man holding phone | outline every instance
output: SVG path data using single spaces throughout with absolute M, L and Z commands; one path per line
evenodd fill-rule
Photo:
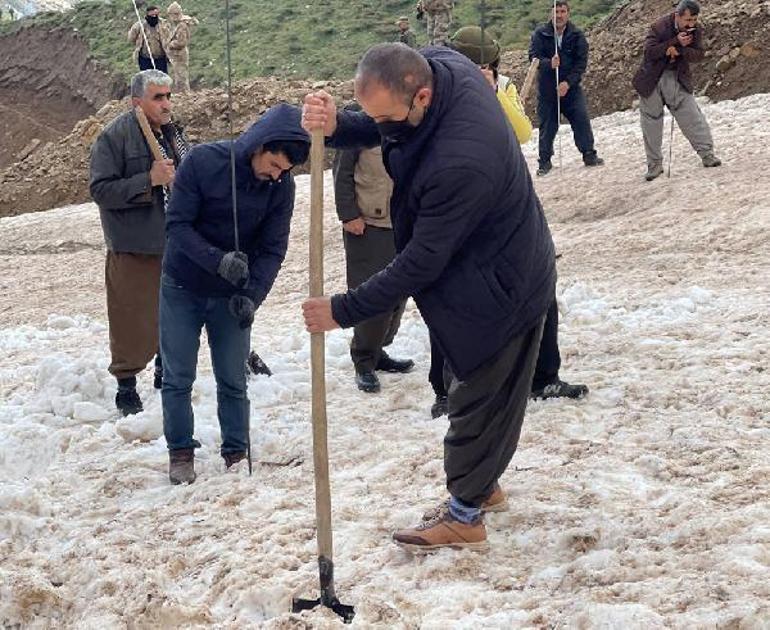
M 668 108 L 685 136 L 700 157 L 704 167 L 716 167 L 721 165 L 721 160 L 714 155 L 711 131 L 693 95 L 693 83 L 690 64 L 702 61 L 705 54 L 702 44 L 703 33 L 698 21 L 700 6 L 696 0 L 681 0 L 673 13 L 659 19 L 651 27 L 645 40 L 643 61 L 633 80 L 634 87 L 640 95 L 640 114 L 648 168 L 645 178 L 650 182 L 663 173 L 662 139 L 663 135 L 664 105 Z

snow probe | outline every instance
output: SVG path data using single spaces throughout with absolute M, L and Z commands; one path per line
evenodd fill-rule
M 331 514 L 331 504 L 327 439 L 326 393 L 325 382 L 325 342 L 324 333 L 311 333 L 311 344 L 312 421 L 318 561 L 320 584 L 320 598 L 311 600 L 294 598 L 292 604 L 292 612 L 310 610 L 320 605 L 329 608 L 347 623 L 351 622 L 355 614 L 354 607 L 340 603 L 335 593 Z M 310 298 L 323 296 L 323 188 L 324 144 L 323 131 L 319 129 L 312 133 L 311 152 L 311 205 L 310 228 Z
M 559 168 L 562 169 L 562 140 L 560 132 L 559 134 L 561 119 L 561 96 L 559 92 L 560 76 L 560 65 L 555 68 L 557 112 L 557 122 L 556 135 L 558 138 L 559 164 Z M 555 56 L 558 56 L 560 60 L 557 29 L 556 20 L 556 13 L 557 7 L 556 0 L 554 0 L 552 17 L 554 36 Z
M 671 173 L 673 154 L 673 145 L 674 137 L 675 121 L 672 110 L 670 111 L 671 115 L 671 126 L 670 133 L 669 152 L 668 167 L 667 174 L 667 178 L 671 178 Z

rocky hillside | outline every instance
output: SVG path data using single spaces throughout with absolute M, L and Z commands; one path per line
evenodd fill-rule
M 105 125 L 130 107 L 129 98 L 109 102 L 97 112 L 77 123 L 70 133 L 56 140 L 46 142 L 38 141 L 18 156 L 18 160 L 0 173 L 0 216 L 15 215 L 89 200 L 88 185 L 88 162 L 90 147 Z M 234 130 L 238 134 L 258 118 L 267 108 L 279 102 L 286 102 L 299 105 L 305 95 L 314 87 L 322 87 L 338 96 L 341 102 L 352 98 L 352 84 L 348 82 L 313 82 L 297 80 L 281 81 L 270 77 L 236 83 L 233 94 Z M 212 89 L 177 96 L 175 100 L 175 116 L 184 126 L 191 141 L 197 143 L 228 137 L 226 93 L 221 89 Z

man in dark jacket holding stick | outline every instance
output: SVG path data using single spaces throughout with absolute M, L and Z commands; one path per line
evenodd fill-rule
M 159 70 L 146 70 L 136 74 L 131 81 L 132 103 L 136 109 L 123 114 L 110 123 L 97 138 L 91 152 L 90 192 L 99 209 L 107 250 L 105 273 L 111 357 L 109 371 L 117 380 L 116 406 L 124 416 L 143 411 L 142 401 L 136 390 L 136 375 L 143 370 L 158 350 L 158 294 L 165 240 L 165 211 L 177 167 L 189 148 L 181 129 L 171 122 L 171 78 Z M 140 125 L 137 115 L 144 115 L 165 159 L 155 161 Z M 156 362 L 155 387 L 161 388 L 162 367 L 158 356 Z
M 286 255 L 295 189 L 290 169 L 308 158 L 310 139 L 300 126 L 299 109 L 281 104 L 269 110 L 234 143 L 236 192 L 236 211 L 233 207 L 230 142 L 202 144 L 191 151 L 178 173 L 166 223 L 168 241 L 160 293 L 160 333 L 164 372 L 162 395 L 165 439 L 169 450 L 169 479 L 174 484 L 194 482 L 194 449 L 201 445 L 193 436 L 194 424 L 191 396 L 195 376 L 201 328 L 206 328 L 217 387 L 218 415 L 222 435 L 221 452 L 227 468 L 246 457 L 249 447 L 249 404 L 244 366 L 249 352 L 250 331 L 255 312 L 269 292 Z
M 485 546 L 486 534 L 481 513 L 486 504 L 506 500 L 497 482 L 516 451 L 545 316 L 553 296 L 555 277 L 553 242 L 520 149 L 494 93 L 476 66 L 460 54 L 445 48 L 429 48 L 419 53 L 401 44 L 382 44 L 369 49 L 359 64 L 355 82 L 356 97 L 365 113 L 337 112 L 332 98 L 323 91 L 306 96 L 302 125 L 309 130 L 321 128 L 334 147 L 382 145 L 384 162 L 394 183 L 391 209 L 397 254 L 390 266 L 346 294 L 308 299 L 303 306 L 308 331 L 319 332 L 350 326 L 389 309 L 408 296 L 413 296 L 433 337 L 445 357 L 450 427 L 445 438 L 445 468 L 450 500 L 419 526 L 394 533 L 394 541 L 408 548 L 427 549 L 444 546 L 476 548 Z
M 653 24 L 645 40 L 643 63 L 633 79 L 634 87 L 640 95 L 640 114 L 648 168 L 645 178 L 650 182 L 663 173 L 662 139 L 663 135 L 664 106 L 667 106 L 683 133 L 700 157 L 705 168 L 721 166 L 721 160 L 714 155 L 712 135 L 708 124 L 693 95 L 693 86 L 690 64 L 702 61 L 704 57 L 703 34 L 698 22 L 700 7 L 696 0 L 681 0 L 674 13 L 662 17 Z
M 580 83 L 587 68 L 589 47 L 584 33 L 569 20 L 570 10 L 568 0 L 555 0 L 551 21 L 539 27 L 532 35 L 529 51 L 529 59 L 539 58 L 539 73 L 537 114 L 539 121 L 539 162 L 538 175 L 547 175 L 552 169 L 553 144 L 561 122 L 558 115 L 560 103 L 561 112 L 571 124 L 575 145 L 582 155 L 584 164 L 590 167 L 603 165 L 603 161 L 597 154 L 585 96 Z M 559 83 L 556 83 L 556 71 L 558 67 Z

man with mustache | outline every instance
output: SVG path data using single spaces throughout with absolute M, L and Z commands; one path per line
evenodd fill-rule
M 143 405 L 136 389 L 136 375 L 143 370 L 158 350 L 158 299 L 161 265 L 165 242 L 165 212 L 177 168 L 190 147 L 181 128 L 172 122 L 171 77 L 157 70 L 146 70 L 135 75 L 131 82 L 132 105 L 144 114 L 165 158 L 154 160 L 134 110 L 126 112 L 111 122 L 97 138 L 91 153 L 90 192 L 99 209 L 107 250 L 105 272 L 111 356 L 109 371 L 118 381 L 116 405 L 124 416 L 143 411 Z M 162 372 L 160 360 L 156 359 L 155 388 L 161 388 Z

